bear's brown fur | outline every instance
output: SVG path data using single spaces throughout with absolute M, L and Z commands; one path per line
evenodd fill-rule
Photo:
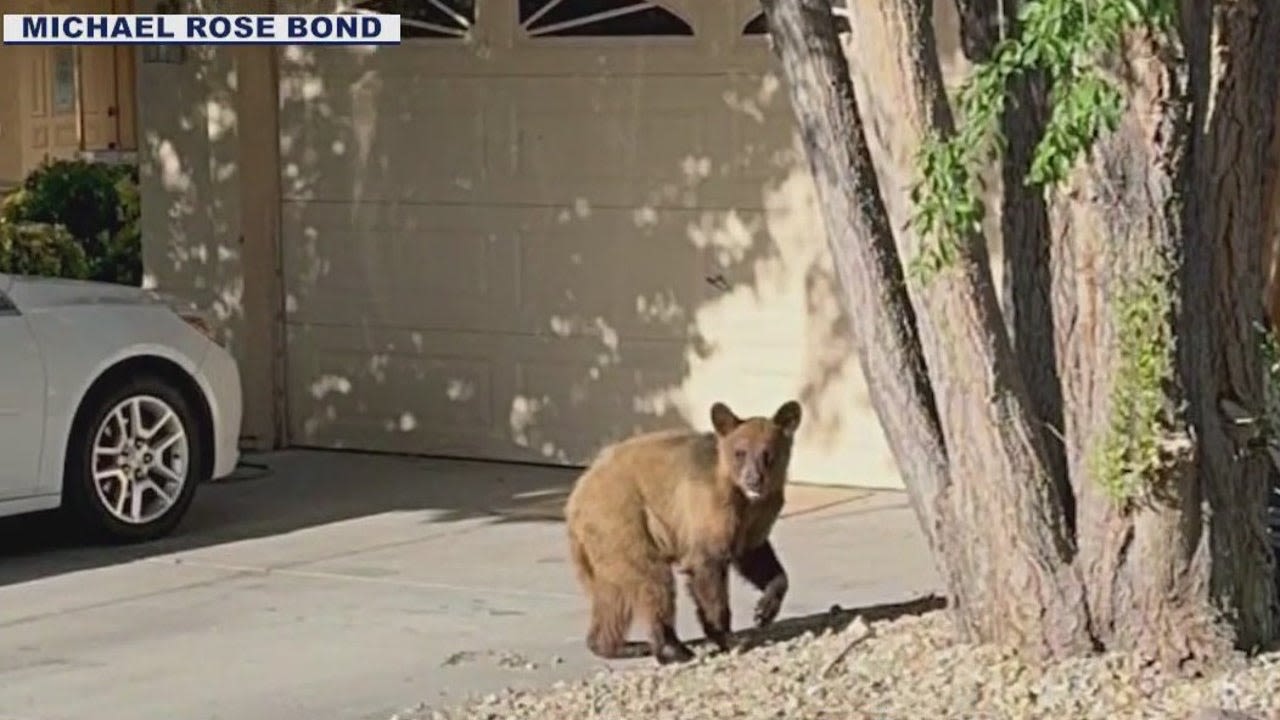
M 632 657 L 646 649 L 661 663 L 689 660 L 693 653 L 675 634 L 675 592 L 672 565 L 684 574 L 706 638 L 727 650 L 731 623 L 728 590 L 728 568 L 732 566 L 761 593 L 754 617 L 759 627 L 774 621 L 788 588 L 788 579 L 768 538 L 782 507 L 794 434 L 802 418 L 799 402 L 787 401 L 771 417 L 738 418 L 724 403 L 715 403 L 710 411 L 714 432 L 663 431 L 639 435 L 604 448 L 579 478 L 565 504 L 570 554 L 579 581 L 592 604 L 587 644 L 592 653 L 605 658 Z M 647 644 L 625 642 L 634 614 L 648 625 L 649 640 Z

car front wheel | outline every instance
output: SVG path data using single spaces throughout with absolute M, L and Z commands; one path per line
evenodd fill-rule
M 152 540 L 169 534 L 182 519 L 193 498 L 204 457 L 197 417 L 186 397 L 163 379 L 143 375 L 95 398 L 84 423 L 78 423 L 70 439 L 66 484 L 68 504 L 93 534 L 111 541 L 128 542 Z

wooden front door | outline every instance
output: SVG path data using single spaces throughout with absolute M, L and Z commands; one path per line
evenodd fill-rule
M 73 157 L 80 151 L 136 150 L 134 94 L 134 50 L 131 46 L 86 45 L 82 46 L 23 47 L 21 62 L 24 122 L 24 164 L 28 171 L 45 160 Z M 31 11 L 96 13 L 131 12 L 130 0 L 76 0 L 74 7 L 66 0 L 45 0 L 33 3 L 27 0 Z
M 86 45 L 78 47 L 80 72 L 83 134 L 83 149 L 91 151 L 136 149 L 134 126 L 134 53 L 132 46 Z M 94 6 L 82 12 L 126 13 L 131 11 L 129 0 L 86 0 Z
M 73 157 L 79 148 L 76 77 L 76 47 L 70 46 L 40 47 L 22 47 L 21 69 L 23 78 L 24 104 L 24 154 L 28 171 L 46 160 Z

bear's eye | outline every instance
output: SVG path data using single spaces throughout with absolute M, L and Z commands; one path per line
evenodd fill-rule
M 734 455 L 735 459 L 739 461 L 743 461 L 746 457 L 747 453 L 746 449 L 742 448 L 736 448 L 734 451 Z
M 765 467 L 769 467 L 772 463 L 773 457 L 772 453 L 767 449 L 761 452 L 761 461 Z

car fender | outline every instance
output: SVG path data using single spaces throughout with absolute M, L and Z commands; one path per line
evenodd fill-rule
M 56 330 L 50 333 L 49 325 L 58 323 L 36 322 L 36 331 L 40 338 L 48 379 L 45 430 L 46 443 L 42 454 L 39 493 L 61 493 L 68 439 L 76 415 L 93 385 L 110 369 L 128 360 L 143 357 L 156 357 L 172 362 L 194 380 L 206 403 L 211 403 L 211 389 L 199 370 L 212 343 L 165 309 L 156 309 L 157 314 L 166 316 L 174 325 L 173 333 L 165 333 L 164 343 L 122 337 L 116 347 L 94 358 L 67 358 L 66 353 L 61 353 Z

